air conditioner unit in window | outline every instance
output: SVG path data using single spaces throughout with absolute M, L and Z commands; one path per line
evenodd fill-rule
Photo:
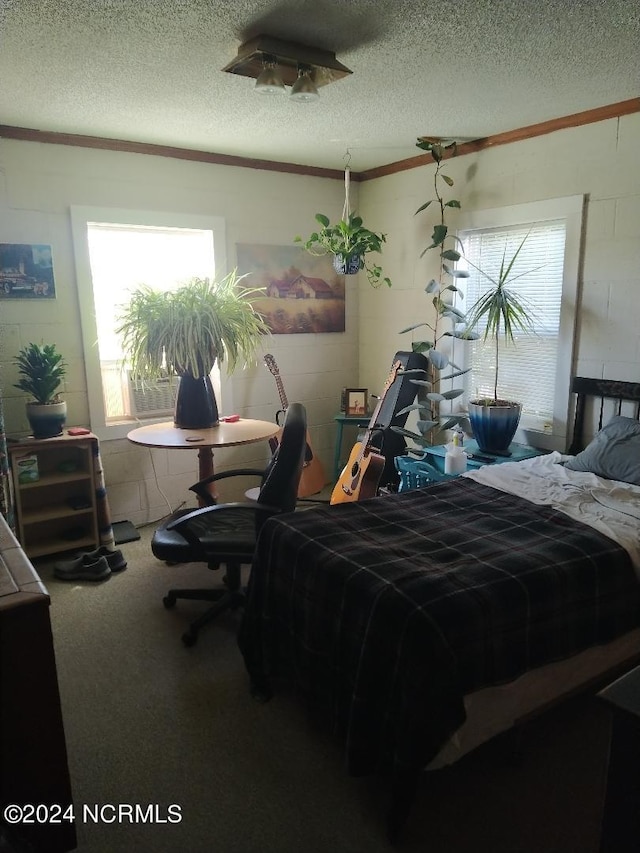
M 157 417 L 174 414 L 175 405 L 179 380 L 177 376 L 163 378 L 145 382 L 134 380 L 127 373 L 128 412 L 131 416 L 139 419 Z

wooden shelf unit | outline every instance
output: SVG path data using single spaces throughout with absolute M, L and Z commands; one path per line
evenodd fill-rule
M 9 441 L 8 448 L 14 487 L 18 535 L 21 545 L 29 557 L 40 557 L 70 550 L 86 550 L 99 546 L 99 539 L 96 500 L 96 485 L 94 463 L 94 452 L 97 439 L 94 435 L 70 436 L 65 433 L 58 437 L 46 439 L 27 438 Z M 37 456 L 38 480 L 20 483 L 21 459 L 31 454 Z M 72 503 L 83 504 L 74 509 Z

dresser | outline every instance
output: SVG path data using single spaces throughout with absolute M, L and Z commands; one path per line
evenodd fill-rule
M 3 811 L 8 804 L 72 805 L 72 796 L 49 610 L 50 599 L 46 589 L 1 514 L 0 517 L 0 755 L 0 801 Z M 76 847 L 75 822 L 66 820 L 56 824 L 48 822 L 19 823 L 2 829 L 8 836 L 18 840 L 34 853 L 63 853 Z

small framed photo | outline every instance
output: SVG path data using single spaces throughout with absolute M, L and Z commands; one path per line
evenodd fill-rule
M 367 414 L 368 410 L 368 389 L 364 388 L 347 388 L 345 393 L 346 399 L 346 416 L 362 416 Z

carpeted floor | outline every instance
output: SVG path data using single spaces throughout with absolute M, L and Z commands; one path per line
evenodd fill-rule
M 295 695 L 279 692 L 269 704 L 253 701 L 235 639 L 238 614 L 230 614 L 203 630 L 195 647 L 187 649 L 179 639 L 188 622 L 204 605 L 181 601 L 169 612 L 162 606 L 162 596 L 170 585 L 198 586 L 218 579 L 202 565 L 168 567 L 155 560 L 149 550 L 150 528 L 137 541 L 121 545 L 130 567 L 100 584 L 55 581 L 48 562 L 37 565 L 51 595 L 53 628 L 74 796 L 81 815 L 82 805 L 157 804 L 155 823 L 79 821 L 79 853 L 183 853 L 379 853 L 392 850 L 384 838 L 385 780 L 352 778 L 345 774 L 340 746 L 316 727 Z M 597 853 L 608 744 L 608 711 L 594 698 L 580 698 L 567 703 L 528 726 L 523 763 L 514 767 L 500 741 L 487 745 L 449 769 L 426 775 L 401 845 L 401 850 L 435 853 Z M 180 807 L 180 823 L 166 822 L 171 803 Z

